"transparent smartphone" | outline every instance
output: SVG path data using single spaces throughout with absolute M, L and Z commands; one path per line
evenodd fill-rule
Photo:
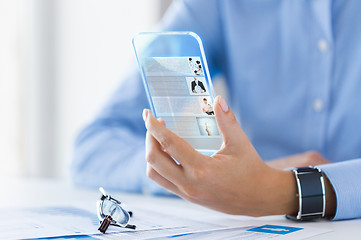
M 223 140 L 214 115 L 213 105 L 215 95 L 210 76 L 202 43 L 200 37 L 196 34 L 192 32 L 161 32 L 157 33 L 139 33 L 133 39 L 133 44 L 144 85 L 152 112 L 158 118 L 163 118 L 168 129 L 184 139 L 197 150 L 203 153 L 210 154 L 218 150 L 221 146 Z

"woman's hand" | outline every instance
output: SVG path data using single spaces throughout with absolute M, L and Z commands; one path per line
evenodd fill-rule
M 144 110 L 143 116 L 147 130 L 146 145 L 147 175 L 160 185 L 181 197 L 190 201 L 225 213 L 255 216 L 282 214 L 292 214 L 298 211 L 298 200 L 296 196 L 297 191 L 295 178 L 292 172 L 278 170 L 270 167 L 264 163 L 241 128 L 232 112 L 222 97 L 217 97 L 214 103 L 214 109 L 219 128 L 223 134 L 224 144 L 218 152 L 210 157 L 202 154 L 195 150 L 184 140 L 167 129 L 162 121 L 155 119 L 150 110 Z M 177 159 L 178 165 L 172 158 Z

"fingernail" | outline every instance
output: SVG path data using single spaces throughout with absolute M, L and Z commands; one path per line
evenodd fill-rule
M 224 98 L 220 96 L 219 102 L 221 107 L 224 112 L 226 112 L 230 109 L 229 108 Z
M 148 117 L 149 113 L 149 110 L 148 109 L 144 109 L 143 112 L 142 117 L 143 115 L 143 120 L 146 121 Z

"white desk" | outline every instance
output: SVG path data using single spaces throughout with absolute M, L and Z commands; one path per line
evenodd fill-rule
M 95 201 L 99 198 L 100 194 L 97 190 L 83 189 L 76 188 L 70 183 L 62 181 L 43 179 L 16 179 L 0 178 L 2 188 L 0 196 L 0 206 L 5 207 L 28 207 L 45 206 L 68 205 L 84 208 L 95 213 Z M 123 193 L 116 193 L 112 191 L 112 195 L 127 203 L 135 205 L 140 204 L 145 201 L 153 205 L 155 209 L 160 209 L 169 213 L 176 212 L 175 209 L 183 208 L 185 213 L 193 214 L 193 218 L 202 219 L 202 213 L 208 212 L 212 212 L 215 218 L 219 218 L 222 221 L 227 221 L 236 227 L 237 221 L 242 222 L 249 220 L 255 221 L 262 221 L 266 220 L 271 224 L 279 224 L 291 223 L 282 216 L 278 216 L 255 218 L 240 216 L 231 216 L 213 211 L 190 203 L 178 198 L 168 197 L 157 197 Z M 361 219 L 344 221 L 333 221 L 321 220 L 316 222 L 304 223 L 295 223 L 296 226 L 303 227 L 311 226 L 314 227 L 320 227 L 332 230 L 332 232 L 313 237 L 312 239 L 361 239 Z

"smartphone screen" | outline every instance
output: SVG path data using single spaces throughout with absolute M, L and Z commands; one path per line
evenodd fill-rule
M 166 39 L 159 39 L 159 36 L 148 45 L 155 47 L 144 56 L 140 57 L 138 52 L 138 62 L 140 66 L 144 84 L 153 113 L 156 117 L 161 118 L 165 121 L 166 127 L 179 136 L 183 138 L 196 149 L 202 152 L 218 150 L 222 143 L 222 138 L 214 114 L 214 91 L 210 79 L 202 47 L 194 36 L 189 36 L 195 39 L 191 43 L 195 44 L 194 49 L 199 49 L 199 54 L 194 50 L 188 55 L 182 46 L 184 42 L 183 36 L 180 32 L 180 39 L 176 40 L 177 36 L 172 37 L 167 41 L 176 41 L 170 45 L 179 44 L 177 52 L 169 51 L 169 55 L 162 50 L 162 54 L 157 53 L 157 40 L 164 45 Z M 190 48 L 189 41 L 186 49 Z

